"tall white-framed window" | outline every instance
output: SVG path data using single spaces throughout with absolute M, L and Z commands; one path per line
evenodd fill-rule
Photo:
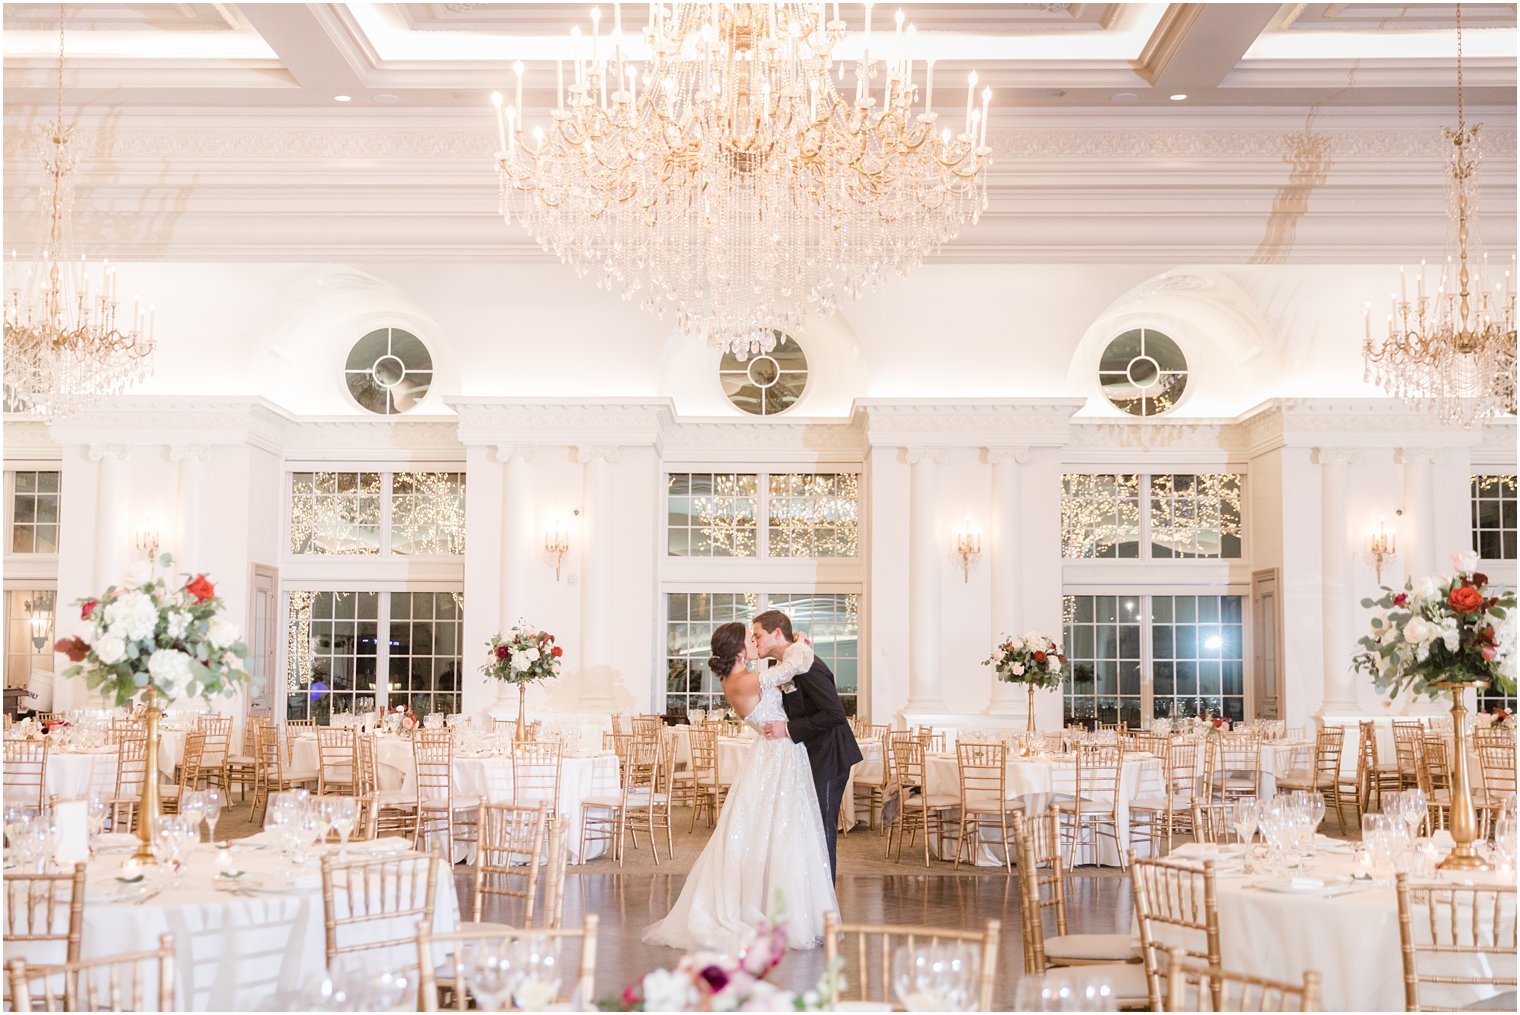
M 1520 529 L 1517 504 L 1517 475 L 1512 468 L 1478 468 L 1471 477 L 1470 501 L 1472 544 L 1480 559 L 1480 569 L 1497 589 L 1512 589 L 1516 582 L 1516 561 L 1520 554 Z M 1487 712 L 1501 708 L 1513 713 L 1517 705 L 1517 696 L 1492 685 L 1477 694 L 1478 712 Z
M 1248 666 L 1249 632 L 1246 620 L 1250 575 L 1243 506 L 1245 477 L 1242 472 L 1171 467 L 1146 470 L 1073 470 L 1062 475 L 1063 639 L 1072 674 L 1063 690 L 1067 721 L 1126 721 L 1136 727 L 1154 718 L 1211 713 L 1241 720 L 1254 712 Z
M 56 637 L 56 597 L 62 502 L 62 472 L 57 462 L 14 461 L 5 463 L 3 491 L 4 556 L 4 641 L 6 686 L 30 687 L 34 672 L 51 673 L 55 664 L 52 645 Z
M 416 714 L 459 712 L 462 702 L 463 557 L 465 530 L 465 475 L 456 462 L 377 466 L 328 462 L 291 465 L 285 477 L 286 521 L 280 570 L 284 633 L 281 665 L 286 715 L 328 722 L 333 714 L 408 704 Z
M 666 546 L 661 563 L 663 672 L 657 683 L 656 702 L 669 714 L 684 714 L 691 708 L 723 707 L 720 680 L 707 669 L 711 635 L 720 624 L 731 621 L 748 623 L 763 609 L 787 611 L 796 630 L 808 632 L 820 657 L 834 673 L 843 703 L 851 715 L 861 707 L 867 688 L 860 618 L 864 587 L 864 506 L 862 474 L 859 463 L 713 468 L 669 462 L 665 472 Z

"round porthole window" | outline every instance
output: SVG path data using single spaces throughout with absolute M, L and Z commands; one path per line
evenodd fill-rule
M 397 328 L 380 328 L 365 335 L 350 349 L 345 366 L 345 383 L 350 394 L 361 407 L 372 413 L 386 415 L 408 412 L 423 400 L 430 389 L 433 373 L 431 356 L 425 345 L 413 334 Z
M 1102 354 L 1099 367 L 1099 379 L 1104 395 L 1114 406 L 1134 416 L 1149 417 L 1163 414 L 1175 407 L 1186 389 L 1188 370 L 1185 357 L 1175 341 L 1161 332 L 1147 328 L 1138 328 L 1123 333 L 1111 341 Z
M 776 331 L 777 343 L 773 349 L 741 359 L 732 352 L 726 352 L 720 361 L 719 372 L 725 395 L 731 403 L 746 413 L 764 416 L 779 414 L 791 408 L 803 394 L 807 380 L 807 361 L 801 346 L 791 337 Z

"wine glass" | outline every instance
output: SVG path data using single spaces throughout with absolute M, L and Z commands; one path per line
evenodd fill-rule
M 345 856 L 347 844 L 356 824 L 359 811 L 357 798 L 351 797 L 331 797 L 326 799 L 326 818 L 328 825 L 340 836 L 340 847 L 338 853 L 340 858 Z
M 512 991 L 514 964 L 509 942 L 480 940 L 470 944 L 464 957 L 465 976 L 471 993 L 480 1009 L 486 1011 L 500 1011 Z
M 179 802 L 179 815 L 184 817 L 195 834 L 198 842 L 200 827 L 204 817 L 205 791 L 196 790 L 185 792 Z
M 215 835 L 215 828 L 220 816 L 224 803 L 224 799 L 222 791 L 212 788 L 203 791 L 202 811 L 208 830 L 209 841 L 214 844 L 216 840 Z
M 936 1012 L 972 1010 L 977 1000 L 974 990 L 980 959 L 974 950 L 958 942 L 938 942 L 926 945 L 902 946 L 896 950 L 894 965 L 894 988 L 898 999 L 908 1011 Z
M 559 965 L 558 950 L 552 939 L 538 934 L 519 939 L 517 946 L 518 973 L 514 978 L 512 997 L 516 1009 L 527 1011 L 543 1011 L 553 1004 L 562 981 Z
M 1515 869 L 1517 857 L 1517 819 L 1515 813 L 1511 812 L 1502 813 L 1495 823 L 1494 846 L 1502 864 L 1512 871 Z
M 110 801 L 102 798 L 94 798 L 89 801 L 87 809 L 87 822 L 90 847 L 92 851 L 104 829 L 106 819 L 110 812 L 112 806 Z
M 1254 797 L 1240 797 L 1234 802 L 1233 813 L 1237 837 L 1243 843 L 1244 855 L 1243 872 L 1248 874 L 1253 873 L 1251 861 L 1252 845 L 1261 816 L 1260 801 Z

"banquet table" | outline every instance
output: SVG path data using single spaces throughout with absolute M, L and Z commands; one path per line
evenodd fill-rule
M 46 796 L 60 800 L 77 800 L 93 798 L 109 798 L 115 795 L 118 752 L 113 748 L 96 748 L 92 749 L 56 749 L 48 752 L 44 777 Z
M 717 738 L 717 766 L 719 783 L 730 787 L 747 762 L 749 752 L 759 735 L 752 733 L 750 735 L 736 738 L 722 737 Z M 855 765 L 842 795 L 840 814 L 842 827 L 847 830 L 854 827 L 856 820 L 853 790 L 855 777 L 864 762 Z M 877 769 L 880 765 L 880 746 L 875 744 Z M 862 744 L 863 754 L 873 745 Z
M 1321 975 L 1323 1011 L 1402 1011 L 1405 1004 L 1396 895 L 1391 883 L 1334 883 L 1358 870 L 1350 844 L 1320 836 L 1318 851 L 1294 877 L 1325 881 L 1328 887 L 1315 891 L 1305 883 L 1299 891 L 1280 891 L 1286 878 L 1243 874 L 1239 848 L 1183 844 L 1168 856 L 1177 860 L 1216 860 L 1216 892 L 1222 964 L 1228 970 L 1297 983 L 1306 971 L 1315 970 Z M 1460 876 L 1441 872 L 1437 880 L 1449 883 L 1503 884 L 1506 879 L 1491 873 L 1460 872 Z M 1450 1005 L 1459 1008 L 1500 992 L 1453 986 Z M 1482 975 L 1480 959 L 1473 957 L 1458 975 Z M 1451 845 L 1449 836 L 1441 832 L 1436 839 L 1442 852 Z M 1440 1000 L 1428 986 L 1421 989 L 1426 1003 Z M 1515 977 L 1514 960 L 1500 976 Z M 1513 908 L 1506 917 L 1513 924 Z
M 581 856 L 579 836 L 584 800 L 594 796 L 616 796 L 621 792 L 620 771 L 616 755 L 608 751 L 584 756 L 562 756 L 558 800 L 553 802 L 556 813 L 567 819 L 571 834 L 567 837 L 572 862 L 578 863 L 601 856 L 608 848 L 605 842 L 590 843 L 586 854 Z M 490 803 L 509 803 L 514 801 L 513 763 L 510 755 L 454 753 L 453 760 L 453 791 L 455 798 L 478 798 Z M 381 789 L 414 793 L 416 788 L 416 766 L 410 738 L 378 735 L 376 739 L 377 778 Z M 293 768 L 318 768 L 317 740 L 313 735 L 293 738 Z M 474 844 L 460 844 L 468 847 L 458 859 L 473 859 Z M 528 803 L 538 798 L 529 793 Z
M 81 953 L 84 958 L 157 947 L 160 934 L 174 934 L 177 1001 L 182 1009 L 200 1011 L 257 1010 L 275 996 L 307 989 L 322 978 L 325 970 L 325 930 L 320 872 L 315 850 L 298 871 L 274 849 L 238 844 L 231 849 L 235 867 L 248 872 L 235 882 L 218 881 L 213 848 L 203 844 L 188 857 L 183 887 L 163 886 L 153 880 L 126 886 L 115 880 L 131 847 L 125 844 L 100 850 L 87 867 L 87 891 Z M 440 863 L 438 867 L 433 925 L 436 932 L 453 931 L 460 915 L 452 870 Z M 5 956 L 40 963 L 61 961 L 56 942 L 7 943 Z M 395 968 L 416 964 L 415 945 L 374 951 L 375 968 Z M 375 940 L 414 937 L 414 920 L 379 920 L 370 932 Z M 349 845 L 351 858 L 367 849 L 403 853 L 409 844 L 395 839 Z

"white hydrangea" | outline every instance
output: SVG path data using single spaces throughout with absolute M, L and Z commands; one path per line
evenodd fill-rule
M 191 657 L 179 649 L 160 649 L 153 652 L 149 659 L 148 669 L 154 684 L 162 694 L 171 699 L 176 699 L 185 696 L 191 679 Z
M 158 620 L 158 611 L 151 598 L 146 594 L 134 591 L 121 596 L 105 607 L 105 622 L 109 631 L 128 641 L 145 639 L 152 636 Z
M 539 649 L 533 646 L 520 654 L 529 663 L 537 662 L 541 657 Z
M 117 635 L 107 632 L 98 637 L 91 646 L 100 662 L 106 665 L 112 665 L 121 660 L 125 653 L 125 642 Z
M 1506 617 L 1498 626 L 1496 632 L 1496 662 L 1501 673 L 1509 680 L 1515 680 L 1517 671 L 1517 623 L 1514 611 L 1507 611 Z
M 1415 586 L 1414 591 L 1418 598 L 1426 600 L 1441 598 L 1441 587 L 1445 581 L 1444 575 L 1428 574 L 1421 578 Z
M 656 970 L 646 975 L 641 982 L 645 1010 L 672 1012 L 686 1010 L 699 999 L 689 976 L 668 970 Z
M 184 637 L 188 630 L 193 616 L 187 611 L 181 610 L 173 610 L 166 615 L 166 632 L 169 637 L 175 639 L 180 639 Z
M 208 626 L 208 639 L 213 646 L 220 649 L 226 649 L 237 641 L 240 632 L 237 627 L 224 612 L 218 612 L 211 620 Z
M 528 668 L 529 662 L 524 653 L 515 653 L 510 656 L 510 661 L 511 669 L 517 672 L 523 672 Z
M 1010 641 L 1011 649 L 1015 653 L 1023 651 L 1025 647 L 1023 638 L 1015 637 Z
M 1436 636 L 1441 638 L 1447 650 L 1451 652 L 1457 652 L 1460 642 L 1460 632 L 1457 620 L 1449 616 L 1442 619 Z
M 1433 639 L 1437 629 L 1423 618 L 1415 615 L 1405 624 L 1402 632 L 1405 640 L 1416 645 L 1421 645 Z
M 1023 675 L 1025 672 L 1025 666 L 1021 663 L 1016 663 L 1012 666 L 1011 671 L 1012 675 L 1017 676 Z

